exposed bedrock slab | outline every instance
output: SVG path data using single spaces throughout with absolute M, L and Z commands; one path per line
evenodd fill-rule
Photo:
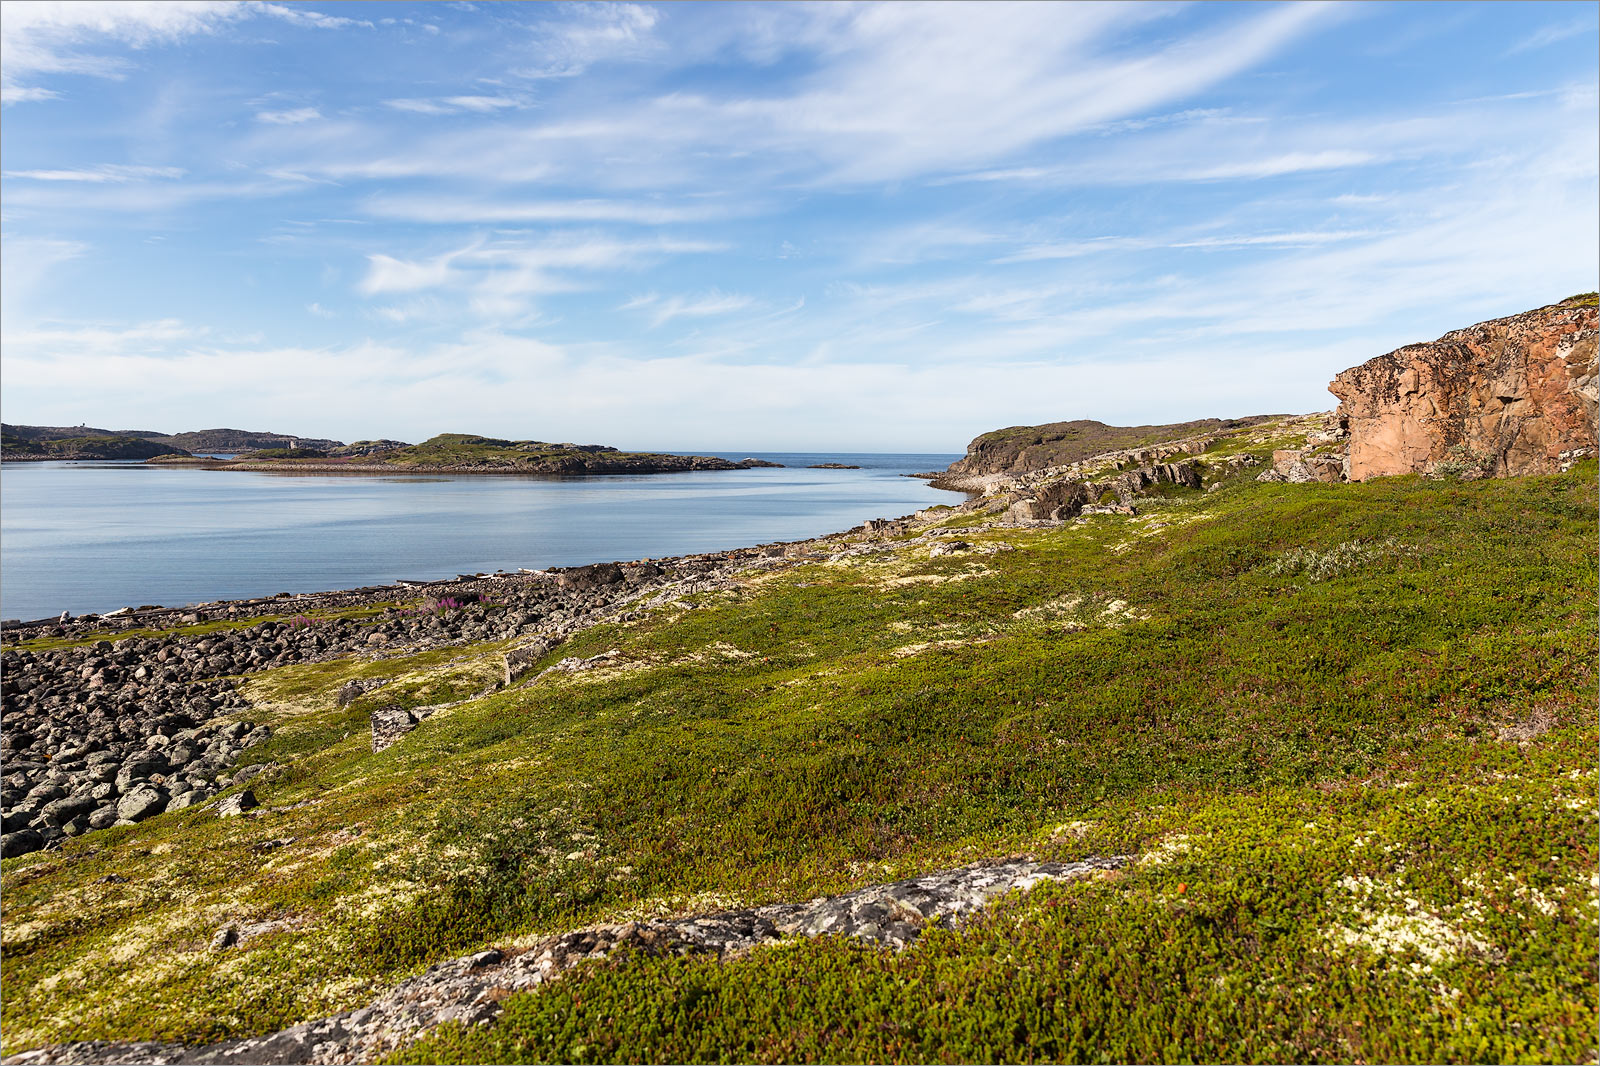
M 1027 890 L 1045 882 L 1083 879 L 1128 865 L 1131 856 L 1109 856 L 1068 863 L 1019 860 L 958 868 L 796 904 L 783 904 L 706 915 L 588 927 L 551 937 L 523 951 L 492 949 L 439 964 L 402 983 L 368 1007 L 292 1027 L 270 1035 L 193 1048 L 174 1044 L 85 1042 L 42 1048 L 6 1057 L 4 1064 L 176 1063 L 335 1064 L 371 1062 L 445 1022 L 482 1023 L 495 1018 L 507 993 L 540 987 L 580 963 L 626 949 L 653 955 L 706 955 L 728 960 L 787 936 L 843 935 L 898 949 L 911 944 L 926 926 L 963 919 L 1011 890 Z
M 1349 478 L 1354 479 L 1429 471 L 1436 463 L 1481 457 L 1489 471 L 1500 476 L 1552 473 L 1577 456 L 1594 454 L 1596 444 L 1597 378 L 1597 311 L 1593 304 L 1574 300 L 1450 332 L 1434 342 L 1407 346 L 1340 373 L 1328 387 L 1341 401 L 1338 413 L 1349 429 Z

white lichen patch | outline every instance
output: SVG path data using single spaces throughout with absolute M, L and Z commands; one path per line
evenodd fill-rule
M 1079 820 L 1058 825 L 1049 831 L 1049 837 L 1054 840 L 1058 840 L 1067 838 L 1081 840 L 1086 836 L 1091 827 L 1091 823 Z
M 1190 852 L 1193 847 L 1192 838 L 1187 834 L 1175 834 L 1166 838 L 1158 845 L 1141 856 L 1138 862 L 1142 865 L 1157 866 L 1164 865 L 1176 857 Z
M 997 575 L 998 571 L 979 565 L 971 565 L 958 572 L 941 574 L 913 574 L 882 578 L 873 583 L 878 588 L 883 590 L 918 585 L 939 585 Z
M 908 658 L 932 650 L 958 647 L 973 643 L 971 640 L 948 639 L 920 643 L 902 646 L 892 649 L 890 654 L 896 658 Z
M 1148 614 L 1131 606 L 1125 599 L 1079 594 L 1068 594 L 1041 604 L 1020 609 L 1012 613 L 1013 619 L 1024 625 L 1041 625 L 1075 631 L 1096 627 L 1118 628 L 1129 623 L 1148 619 Z
M 1347 920 L 1324 930 L 1324 939 L 1338 950 L 1356 950 L 1404 959 L 1413 975 L 1430 974 L 1435 966 L 1451 963 L 1465 956 L 1494 957 L 1495 948 L 1463 927 L 1466 922 L 1482 917 L 1481 909 L 1473 900 L 1465 900 L 1454 909 L 1458 912 L 1453 920 L 1435 912 L 1394 882 L 1347 876 L 1338 883 L 1344 899 L 1335 901 L 1336 906 L 1351 908 Z

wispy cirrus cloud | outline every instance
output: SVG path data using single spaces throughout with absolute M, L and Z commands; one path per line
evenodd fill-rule
M 397 98 L 384 101 L 385 106 L 398 111 L 416 114 L 435 115 L 449 115 L 465 113 L 490 114 L 506 110 L 520 109 L 528 105 L 520 99 L 504 96 L 474 95 L 458 95 L 445 97 L 425 98 Z
M 639 310 L 648 314 L 652 327 L 658 327 L 680 317 L 696 318 L 723 315 L 750 308 L 755 302 L 751 296 L 714 290 L 694 296 L 681 296 L 663 297 L 655 293 L 634 297 L 620 307 L 622 311 Z
M 155 179 L 174 179 L 183 177 L 186 172 L 181 168 L 137 165 L 103 164 L 96 167 L 46 170 L 9 170 L 2 172 L 5 178 L 55 182 L 104 183 L 117 183 Z
M 303 25 L 331 28 L 372 23 L 323 14 L 307 7 L 228 0 L 75 0 L 64 2 L 7 2 L 0 23 L 0 88 L 7 104 L 59 98 L 60 91 L 26 83 L 44 75 L 70 74 L 119 79 L 126 76 L 134 64 L 112 51 L 117 48 L 140 50 L 218 32 L 231 25 L 262 15 Z
M 1508 55 L 1539 49 L 1585 34 L 1593 34 L 1600 29 L 1600 22 L 1591 6 L 1586 13 L 1578 17 L 1544 25 L 1518 40 L 1507 49 Z
M 538 23 L 533 27 L 529 49 L 533 58 L 532 65 L 517 70 L 521 76 L 533 78 L 563 78 L 581 75 L 597 62 L 638 58 L 662 47 L 651 33 L 660 20 L 660 12 L 650 5 L 624 2 L 594 2 L 558 5 L 563 18 Z
M 591 198 L 564 200 L 511 200 L 496 198 L 469 198 L 456 195 L 375 196 L 364 203 L 365 212 L 376 217 L 417 222 L 444 224 L 503 224 L 595 222 L 628 223 L 655 225 L 706 221 L 740 213 L 724 205 L 713 203 L 690 204 Z
M 271 125 L 294 125 L 317 120 L 322 118 L 321 112 L 315 107 L 302 107 L 292 109 L 259 111 L 255 116 L 257 121 Z

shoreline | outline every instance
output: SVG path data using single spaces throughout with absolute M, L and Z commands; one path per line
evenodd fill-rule
M 478 696 L 512 685 L 570 639 L 600 623 L 634 621 L 647 611 L 696 594 L 731 589 L 752 574 L 883 550 L 904 534 L 948 516 L 949 508 L 892 519 L 874 519 L 837 534 L 690 555 L 588 564 L 214 602 L 190 607 L 122 608 L 108 614 L 0 623 L 0 656 L 7 680 L 2 699 L 7 728 L 0 738 L 0 771 L 8 780 L 0 854 L 7 858 L 57 846 L 69 838 L 204 803 L 261 771 L 260 765 L 229 773 L 247 749 L 271 737 L 272 729 L 251 722 L 250 675 L 279 668 L 352 657 L 373 663 L 445 648 L 500 645 L 504 675 Z M 361 698 L 360 685 L 340 700 Z M 397 725 L 402 734 L 421 719 Z

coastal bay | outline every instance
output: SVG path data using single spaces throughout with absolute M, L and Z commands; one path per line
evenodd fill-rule
M 454 475 L 342 476 L 335 474 L 231 472 L 130 463 L 38 463 L 7 465 L 0 474 L 6 499 L 0 617 L 27 619 L 151 604 L 167 605 L 448 577 L 463 573 L 713 551 L 761 542 L 814 536 L 961 497 L 901 475 L 944 466 L 954 455 L 757 454 L 783 468 L 685 472 L 668 477 L 626 474 L 572 478 Z M 831 461 L 860 466 L 858 470 L 806 470 L 808 464 Z

